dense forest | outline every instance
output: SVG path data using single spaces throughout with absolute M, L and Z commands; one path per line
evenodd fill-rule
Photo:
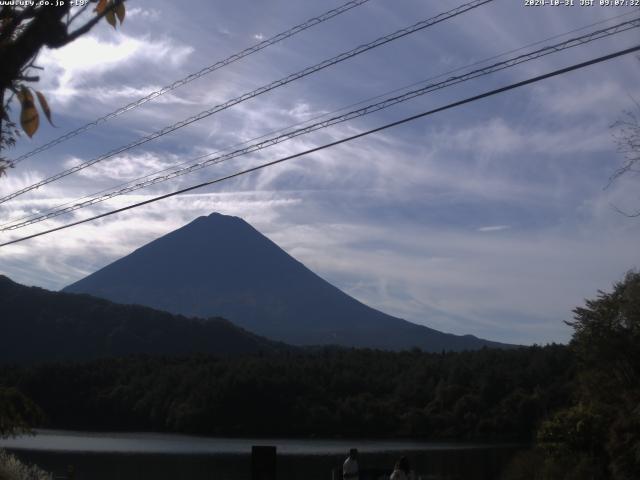
M 183 355 L 198 352 L 221 355 L 272 352 L 291 349 L 288 345 L 272 341 L 249 332 L 222 318 L 193 319 L 136 305 L 122 305 L 87 295 L 67 294 L 21 285 L 0 274 L 0 363 L 29 363 L 70 360 L 89 360 L 102 357 L 125 356 L 130 354 Z
M 617 283 L 611 293 L 600 292 L 598 298 L 587 301 L 584 307 L 576 308 L 574 321 L 569 323 L 575 330 L 570 344 L 571 352 L 575 359 L 577 375 L 570 405 L 556 412 L 543 423 L 537 434 L 537 442 L 543 452 L 546 477 L 570 480 L 610 478 L 618 480 L 638 480 L 640 469 L 640 272 L 629 272 L 623 282 Z
M 0 370 L 0 383 L 17 387 L 42 408 L 47 419 L 43 426 L 82 429 L 107 429 L 168 431 L 218 435 L 373 436 L 405 436 L 425 438 L 481 438 L 529 440 L 542 418 L 568 403 L 573 367 L 570 353 L 565 346 L 549 346 L 507 350 L 483 350 L 474 352 L 433 354 L 417 350 L 399 353 L 369 350 L 347 350 L 326 348 L 316 352 L 233 358 L 218 358 L 200 355 L 183 358 L 136 357 L 100 360 L 78 364 L 53 364 L 30 367 L 4 368 Z
M 504 478 L 526 480 L 638 479 L 640 459 L 640 273 L 630 272 L 610 293 L 600 292 L 599 297 L 574 310 L 573 337 L 568 346 L 554 345 L 504 350 L 487 349 L 471 352 L 426 353 L 417 349 L 402 352 L 326 347 L 315 349 L 289 349 L 235 356 L 194 355 L 179 357 L 142 355 L 99 360 L 0 367 L 0 434 L 14 432 L 28 426 L 100 430 L 146 430 L 234 436 L 411 437 L 425 439 L 471 439 L 531 441 L 534 448 L 515 458 Z

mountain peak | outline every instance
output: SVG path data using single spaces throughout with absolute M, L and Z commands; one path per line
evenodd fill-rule
M 195 224 L 200 224 L 217 225 L 235 223 L 247 223 L 239 217 L 235 216 L 227 215 L 217 212 L 213 212 L 212 214 L 200 216 L 195 219 L 189 223 L 180 228 L 182 229 L 187 228 Z
M 239 220 L 243 222 L 245 221 L 239 217 L 230 215 L 226 215 L 218 212 L 213 212 L 206 217 L 206 218 L 215 219 L 228 219 Z
M 201 216 L 197 218 L 194 222 L 203 221 L 207 221 L 212 223 L 231 222 L 238 222 L 247 223 L 241 218 L 236 216 L 228 215 L 223 214 L 218 212 L 213 212 L 210 214 L 205 216 Z
M 243 227 L 247 229 L 247 231 L 254 230 L 253 227 L 241 218 L 236 216 L 227 215 L 216 212 L 214 212 L 206 216 L 200 216 L 191 222 L 176 230 L 167 235 L 178 232 L 183 231 L 189 232 L 200 228 L 209 229 L 212 233 L 216 233 L 211 229 L 218 229 L 218 233 L 228 233 L 232 231 L 239 232 L 238 227 Z
M 432 351 L 468 349 L 499 345 L 472 337 L 450 335 L 396 318 L 366 306 L 316 275 L 239 217 L 211 213 L 159 238 L 66 288 L 68 292 L 87 293 L 121 303 L 144 305 L 173 313 L 200 317 L 221 316 L 246 329 L 270 338 L 300 345 L 323 344 L 394 349 L 417 347 Z

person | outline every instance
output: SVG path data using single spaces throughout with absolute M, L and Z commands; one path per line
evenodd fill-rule
M 349 450 L 349 455 L 345 461 L 343 465 L 343 480 L 359 480 L 359 467 L 357 459 L 358 459 L 358 450 L 354 448 Z
M 70 480 L 75 480 L 75 469 L 74 465 L 68 465 L 67 470 L 67 479 Z
M 410 464 L 408 458 L 403 455 L 396 463 L 393 471 L 390 477 L 390 480 L 414 480 L 415 477 L 411 471 Z

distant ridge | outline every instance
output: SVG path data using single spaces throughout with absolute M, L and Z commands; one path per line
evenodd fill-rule
M 269 338 L 299 345 L 318 345 L 326 344 L 399 350 L 418 347 L 426 351 L 456 351 L 486 347 L 513 347 L 508 345 L 481 339 L 470 335 L 459 336 L 445 333 L 391 316 L 364 305 L 316 275 L 240 218 L 213 213 L 207 217 L 200 217 L 185 226 L 157 239 L 64 289 L 65 292 L 90 294 L 124 304 L 139 304 L 174 313 L 198 317 L 221 316 L 244 328 Z
M 87 295 L 78 295 L 49 291 L 35 287 L 27 287 L 14 282 L 5 276 L 0 275 L 0 363 L 29 363 L 68 360 L 84 360 L 133 354 L 180 355 L 196 353 L 220 355 L 271 353 L 287 350 L 292 348 L 249 333 L 221 318 L 214 318 L 206 320 L 191 319 L 141 306 L 121 305 Z

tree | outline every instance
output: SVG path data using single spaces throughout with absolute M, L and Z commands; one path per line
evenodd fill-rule
M 608 428 L 603 443 L 607 456 L 610 471 L 614 479 L 634 478 L 634 473 L 640 471 L 640 272 L 629 272 L 623 281 L 615 285 L 611 293 L 600 293 L 596 300 L 587 301 L 586 306 L 575 310 L 575 321 L 569 324 L 576 330 L 572 342 L 578 356 L 578 360 L 583 366 L 580 382 L 583 401 L 591 401 L 608 421 Z
M 588 466 L 591 471 L 602 471 L 604 476 L 618 480 L 633 479 L 640 470 L 640 272 L 628 272 L 622 282 L 615 284 L 612 293 L 600 292 L 597 298 L 574 310 L 574 321 L 567 323 L 575 329 L 570 346 L 578 361 L 578 374 L 574 405 L 557 413 L 543 424 L 538 433 L 538 441 L 548 454 L 547 463 L 556 467 L 561 464 L 565 472 L 563 478 L 584 478 L 576 473 Z
M 615 284 L 612 293 L 599 292 L 598 298 L 594 300 L 587 300 L 585 307 L 576 308 L 574 322 L 566 322 L 574 328 L 574 334 L 571 342 L 585 371 L 590 375 L 598 377 L 599 386 L 594 388 L 592 393 L 599 396 L 612 394 L 625 396 L 640 387 L 640 272 L 627 272 L 623 281 Z M 615 389 L 615 392 L 603 392 L 601 387 L 603 382 Z
M 43 419 L 43 414 L 39 407 L 28 398 L 15 388 L 10 388 L 0 387 L 0 438 L 29 432 L 32 425 L 39 423 Z
M 39 114 L 35 104 L 36 98 L 47 119 L 51 122 L 51 111 L 43 94 L 32 89 L 29 85 L 38 81 L 40 76 L 32 74 L 34 70 L 42 69 L 34 63 L 42 47 L 55 48 L 63 47 L 91 30 L 104 17 L 115 29 L 118 19 L 121 24 L 125 17 L 125 0 L 89 0 L 78 2 L 81 6 L 72 6 L 72 2 L 68 1 L 53 0 L 48 2 L 10 2 L 0 8 L 0 95 L 0 177 L 12 163 L 2 156 L 3 150 L 14 145 L 17 135 L 16 122 L 12 121 L 9 115 L 11 101 L 16 98 L 20 105 L 20 124 L 25 133 L 30 137 L 37 131 L 39 124 Z M 78 22 L 91 4 L 95 4 L 96 15 L 78 26 Z
M 16 124 L 9 115 L 11 102 L 15 97 L 20 103 L 20 124 L 25 133 L 31 137 L 39 127 L 39 114 L 35 104 L 36 98 L 47 119 L 51 122 L 51 112 L 45 97 L 41 92 L 33 90 L 29 85 L 38 81 L 39 77 L 31 72 L 40 68 L 34 63 L 42 47 L 59 48 L 68 44 L 91 30 L 103 17 L 115 28 L 118 19 L 121 24 L 125 17 L 124 0 L 84 0 L 81 6 L 73 7 L 70 1 L 52 1 L 46 2 L 7 2 L 0 9 L 0 178 L 12 164 L 1 155 L 4 150 L 14 145 L 19 133 Z M 26 431 L 39 415 L 37 407 L 27 398 L 15 389 L 7 389 L 0 386 L 0 437 Z M 96 15 L 77 26 L 79 20 L 93 2 Z
M 612 126 L 613 135 L 618 148 L 618 152 L 624 156 L 624 162 L 622 166 L 616 170 L 610 179 L 609 185 L 623 175 L 640 173 L 640 104 L 635 100 L 636 111 L 630 110 L 624 112 L 622 118 L 616 121 Z M 629 217 L 640 217 L 640 209 L 631 213 L 617 210 Z

